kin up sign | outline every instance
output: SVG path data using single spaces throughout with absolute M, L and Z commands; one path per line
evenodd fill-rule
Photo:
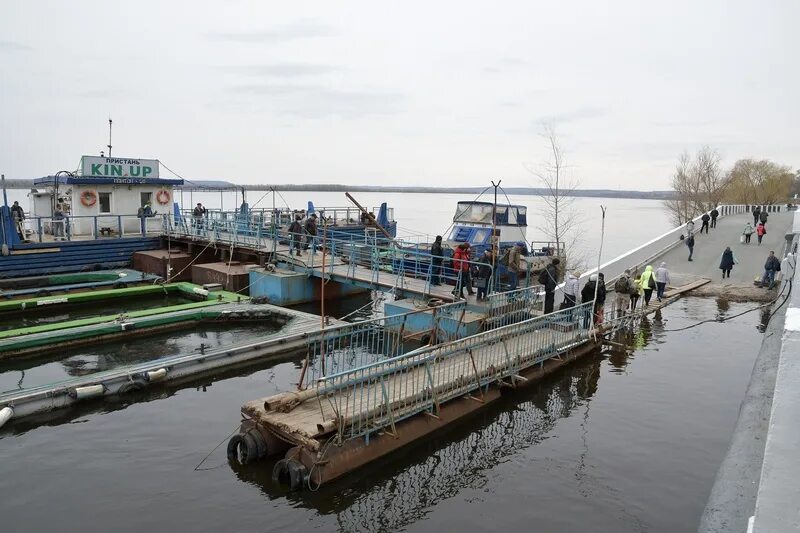
M 159 161 L 134 158 L 101 157 L 93 156 L 83 156 L 81 165 L 83 177 L 112 179 L 114 183 L 143 183 L 159 177 Z

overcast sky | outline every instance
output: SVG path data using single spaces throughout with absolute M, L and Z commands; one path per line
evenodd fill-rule
M 706 144 L 718 149 L 728 165 L 740 157 L 769 158 L 796 168 L 800 165 L 800 62 L 800 1 L 615 1 L 423 2 L 65 1 L 0 1 L 0 170 L 11 178 L 33 178 L 76 167 L 82 154 L 97 155 L 107 142 L 107 118 L 114 118 L 113 155 L 158 159 L 188 179 L 223 179 L 241 183 L 334 183 L 404 185 L 482 185 L 501 177 L 505 186 L 537 186 L 525 167 L 545 159 L 542 123 L 553 123 L 581 188 L 665 189 L 679 152 Z

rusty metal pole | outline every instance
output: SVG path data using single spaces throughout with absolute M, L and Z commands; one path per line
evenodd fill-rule
M 365 215 L 367 216 L 370 221 L 374 223 L 377 228 L 388 238 L 390 242 L 394 242 L 394 239 L 391 235 L 383 226 L 378 223 L 373 214 L 368 211 L 355 200 L 353 196 L 346 192 L 345 194 L 348 199 L 355 204 L 358 209 Z

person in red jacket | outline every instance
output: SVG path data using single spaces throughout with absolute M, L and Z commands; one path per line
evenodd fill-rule
M 756 229 L 758 240 L 759 247 L 761 243 L 764 235 L 766 234 L 766 230 L 764 225 L 763 223 L 759 223 Z
M 458 298 L 464 298 L 463 289 L 466 288 L 469 295 L 474 294 L 471 283 L 470 262 L 470 248 L 468 243 L 461 243 L 456 249 L 453 256 L 453 267 L 456 274 L 458 276 L 454 293 Z

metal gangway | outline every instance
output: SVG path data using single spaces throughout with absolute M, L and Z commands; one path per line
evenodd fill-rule
M 302 272 L 314 277 L 392 293 L 404 297 L 436 298 L 446 301 L 454 301 L 453 288 L 461 285 L 465 276 L 449 257 L 436 258 L 430 254 L 430 243 L 406 239 L 390 239 L 370 227 L 366 227 L 363 236 L 322 226 L 316 236 L 291 234 L 270 218 L 248 216 L 243 218 L 221 214 L 201 221 L 186 217 L 164 217 L 164 235 L 170 238 L 187 240 L 208 246 L 227 246 L 229 250 L 249 250 L 268 256 L 270 261 L 295 272 Z M 490 274 L 487 284 L 495 291 L 513 288 L 500 282 L 507 271 L 506 267 L 497 262 L 487 266 Z M 521 286 L 529 287 L 534 284 L 529 270 L 519 279 Z M 477 257 L 465 262 L 472 272 L 482 265 Z
M 515 387 L 527 381 L 526 373 L 535 372 L 549 362 L 581 348 L 592 340 L 592 302 L 546 315 L 538 314 L 523 297 L 516 306 L 506 293 L 498 293 L 489 297 L 490 307 L 481 332 L 465 337 L 454 335 L 452 324 L 464 312 L 467 303 L 459 302 L 444 306 L 433 316 L 429 335 L 420 342 L 403 335 L 409 316 L 394 316 L 331 329 L 310 345 L 301 377 L 299 390 L 248 402 L 242 409 L 246 426 L 259 428 L 296 447 L 287 454 L 294 462 L 292 468 L 304 468 L 310 484 L 318 484 L 338 476 L 381 454 L 418 437 L 421 430 L 414 424 L 426 419 L 446 420 L 454 416 L 450 410 L 466 398 L 477 406 L 495 397 L 500 387 Z M 276 472 L 287 465 L 279 462 Z M 520 295 L 532 290 L 515 291 Z

